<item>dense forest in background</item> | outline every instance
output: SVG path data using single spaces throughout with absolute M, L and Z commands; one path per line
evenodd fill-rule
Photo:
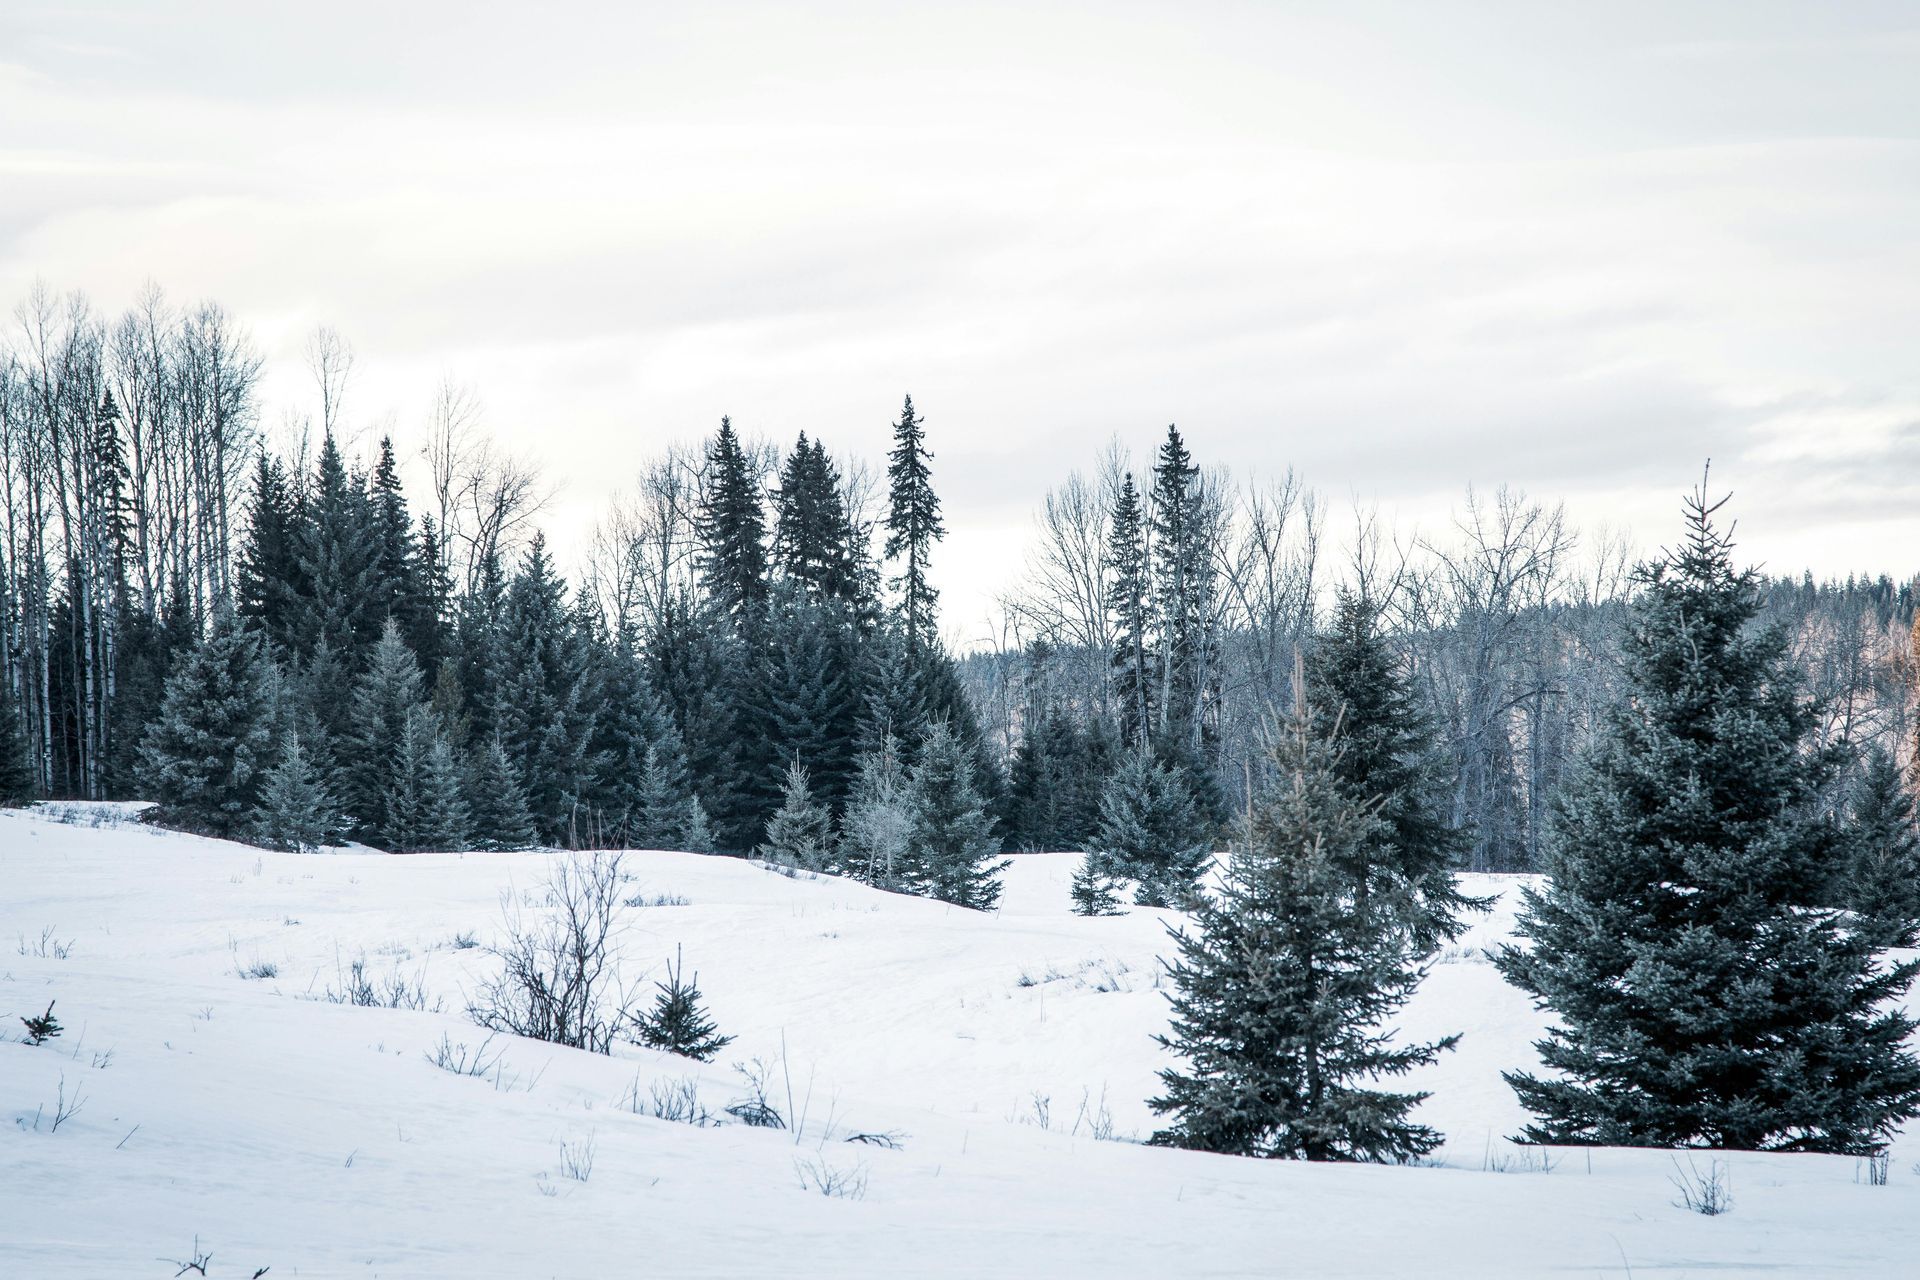
M 1402 543 L 1364 518 L 1336 539 L 1324 504 L 1295 476 L 1257 485 L 1201 464 L 1172 427 L 1139 467 L 1116 446 L 1046 498 L 1028 576 L 1005 598 L 997 644 L 957 658 L 944 646 L 928 566 L 944 533 L 924 421 L 907 400 L 884 469 L 834 457 L 804 435 L 785 448 L 743 437 L 726 421 L 708 442 L 640 460 L 637 488 L 609 512 L 570 585 L 537 530 L 545 494 L 536 468 L 485 438 L 469 395 L 442 387 L 416 455 L 427 482 L 409 493 L 391 440 L 349 457 L 351 348 L 324 330 L 307 346 L 315 409 L 267 438 L 257 350 L 219 306 L 174 307 L 155 289 L 117 318 L 39 289 L 22 304 L 0 353 L 1 723 L 20 795 L 170 798 L 179 824 L 295 847 L 348 836 L 385 848 L 664 846 L 744 852 L 771 844 L 799 860 L 982 905 L 994 848 L 1088 848 L 1131 818 L 1169 811 L 1229 834 L 1261 788 L 1275 728 L 1293 714 L 1297 655 L 1311 649 L 1341 586 L 1370 599 L 1432 725 L 1466 866 L 1500 871 L 1538 866 L 1549 801 L 1618 689 L 1621 614 L 1635 582 L 1620 542 L 1581 543 L 1560 511 L 1509 491 L 1469 496 L 1446 535 Z M 1912 751 L 1916 651 L 1913 582 L 1801 580 L 1768 581 L 1761 619 L 1782 624 L 1820 712 L 1816 740 Z

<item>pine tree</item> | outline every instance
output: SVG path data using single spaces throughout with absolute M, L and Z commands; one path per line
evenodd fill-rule
M 1888 750 L 1876 743 L 1869 749 L 1849 795 L 1851 847 L 1832 896 L 1833 904 L 1854 911 L 1882 948 L 1910 946 L 1916 933 L 1920 933 L 1920 828 L 1916 828 L 1914 798 L 1905 788 L 1899 767 Z
M 295 542 L 301 515 L 296 496 L 279 461 L 263 450 L 256 463 L 247 529 L 239 560 L 236 591 L 238 612 L 280 650 L 291 651 L 296 643 L 296 609 L 303 590 Z
M 332 435 L 322 441 L 316 476 L 301 520 L 294 528 L 293 547 L 301 595 L 292 608 L 292 631 L 303 654 L 325 640 L 336 655 L 349 660 L 377 637 L 385 614 L 378 608 L 380 544 L 365 488 L 346 468 Z
M 573 847 L 580 843 L 576 819 L 598 764 L 591 750 L 598 712 L 590 698 L 591 653 L 585 628 L 566 602 L 566 586 L 554 572 L 542 538 L 537 535 L 507 595 L 501 734 L 525 787 L 528 808 L 540 838 L 552 844 Z
M 598 647 L 595 660 L 598 710 L 591 753 L 596 765 L 588 797 L 611 842 L 627 847 L 671 848 L 690 792 L 681 744 L 668 709 L 653 688 L 645 666 L 631 639 L 623 636 L 611 644 Z
M 496 736 L 487 739 L 471 758 L 466 789 L 472 845 L 478 849 L 510 851 L 531 848 L 536 842 L 536 835 L 518 773 L 501 740 Z
M 656 984 L 658 992 L 654 1008 L 633 1016 L 636 1041 L 644 1046 L 710 1063 L 720 1051 L 733 1042 L 733 1037 L 719 1035 L 717 1025 L 702 1007 L 697 973 L 683 980 L 683 955 L 677 950 L 675 960 L 668 965 L 668 981 Z
M 168 680 L 159 716 L 148 727 L 142 742 L 142 784 L 157 804 L 154 817 L 164 823 L 215 836 L 234 837 L 242 832 L 256 805 L 263 774 L 272 761 L 270 713 L 260 641 L 229 608 L 216 609 L 207 637 L 180 662 Z
M 11 682 L 5 670 L 5 664 L 0 662 L 0 808 L 24 806 L 34 800 L 37 790 L 36 779 Z
M 767 822 L 765 841 L 758 850 L 758 857 L 773 864 L 816 870 L 828 870 L 833 847 L 830 812 L 812 798 L 807 769 L 796 759 L 785 770 L 782 806 Z
M 1378 605 L 1365 594 L 1342 588 L 1331 627 L 1316 638 L 1306 663 L 1306 688 L 1311 691 L 1317 733 L 1341 741 L 1335 769 L 1353 801 L 1380 805 L 1378 840 L 1357 849 L 1361 861 L 1346 871 L 1354 878 L 1363 902 L 1376 899 L 1402 916 L 1418 950 L 1425 954 L 1465 930 L 1464 912 L 1484 909 L 1488 902 L 1461 893 L 1453 873 L 1467 852 L 1465 839 L 1451 824 L 1448 766 L 1412 678 L 1381 632 Z
M 740 625 L 750 625 L 765 599 L 767 584 L 765 520 L 758 477 L 728 418 L 723 417 L 719 431 L 707 451 L 707 470 L 696 521 L 700 543 L 699 564 L 701 578 L 711 606 Z
M 685 851 L 710 854 L 715 848 L 715 841 L 705 807 L 697 795 L 688 800 L 679 835 L 679 847 Z
M 1153 614 L 1159 637 L 1155 648 L 1158 667 L 1153 713 L 1157 718 L 1152 736 L 1157 749 L 1201 759 L 1205 743 L 1206 705 L 1212 693 L 1212 613 L 1215 585 L 1212 539 L 1198 471 L 1176 427 L 1171 424 L 1156 459 L 1148 532 L 1151 546 L 1150 574 Z
M 767 716 L 767 738 L 775 760 L 783 763 L 798 760 L 806 763 L 816 796 L 831 810 L 843 804 L 854 765 L 858 725 L 856 716 L 854 631 L 842 605 L 812 603 L 785 586 L 777 592 L 768 622 L 767 649 L 760 690 Z
M 1200 898 L 1190 927 L 1172 931 L 1180 956 L 1167 967 L 1174 984 L 1172 1034 L 1156 1038 L 1184 1062 L 1160 1073 L 1166 1091 L 1149 1106 L 1173 1121 L 1151 1139 L 1156 1144 L 1243 1155 L 1318 1160 L 1402 1161 L 1426 1154 L 1443 1136 L 1406 1118 L 1426 1094 L 1368 1089 L 1364 1085 L 1427 1065 L 1458 1039 L 1393 1047 L 1387 1022 L 1423 977 L 1394 918 L 1359 902 L 1344 868 L 1363 844 L 1377 837 L 1378 817 L 1347 795 L 1336 770 L 1337 746 L 1312 732 L 1305 714 L 1298 712 L 1274 754 L 1280 785 L 1259 800 L 1251 817 L 1249 840 L 1231 853 L 1218 895 Z
M 1827 817 L 1822 799 L 1845 749 L 1814 747 L 1815 717 L 1789 659 L 1785 629 L 1752 627 L 1760 603 L 1756 576 L 1733 568 L 1730 538 L 1716 528 L 1703 485 L 1687 502 L 1688 537 L 1679 548 L 1641 569 L 1621 654 L 1625 689 L 1560 800 L 1551 828 L 1544 886 L 1526 892 L 1517 934 L 1529 945 L 1506 947 L 1497 959 L 1504 974 L 1557 1020 L 1535 1047 L 1552 1074 L 1506 1073 L 1523 1106 L 1537 1117 L 1523 1135 L 1538 1142 L 1873 1153 L 1920 1107 L 1920 1064 L 1904 1045 L 1917 1024 L 1890 1003 L 1907 989 L 1920 963 L 1880 961 L 1874 930 L 1854 929 L 1845 913 L 1818 906 L 1851 833 Z
M 1084 916 L 1106 916 L 1120 914 L 1116 878 L 1110 871 L 1108 857 L 1097 851 L 1089 851 L 1083 855 L 1070 884 L 1070 897 L 1075 913 Z
M 916 415 L 910 395 L 906 397 L 900 421 L 891 425 L 895 441 L 889 455 L 889 505 L 883 554 L 887 561 L 905 557 L 900 574 L 891 581 L 900 598 L 900 622 L 910 654 L 932 647 L 938 638 L 936 611 L 938 593 L 926 579 L 932 543 L 945 538 L 938 499 L 930 484 L 930 452 L 925 448 L 924 419 Z
M 900 756 L 899 743 L 888 733 L 875 750 L 859 755 L 842 822 L 841 863 L 850 873 L 871 884 L 892 889 L 899 883 L 898 872 L 907 865 L 913 823 L 910 784 Z
M 1143 513 L 1132 473 L 1126 473 L 1111 515 L 1107 551 L 1111 577 L 1108 585 L 1106 603 L 1115 624 L 1115 648 L 1111 658 L 1115 699 L 1119 707 L 1122 740 L 1137 752 L 1147 750 L 1152 740 L 1154 683 L 1151 666 L 1152 599 Z
M 339 841 L 345 826 L 323 777 L 306 754 L 297 730 L 290 729 L 283 735 L 278 759 L 266 775 L 251 823 L 251 840 L 268 848 L 297 853 L 310 853 Z
M 411 788 L 417 780 L 412 768 L 419 760 L 403 763 L 400 755 L 416 712 L 422 704 L 421 675 L 414 655 L 406 645 L 395 622 L 389 619 L 371 650 L 366 670 L 354 687 L 347 732 L 339 747 L 347 806 L 357 837 L 386 850 L 405 848 L 413 838 L 410 830 L 395 824 L 395 814 L 411 813 L 410 803 L 397 809 L 391 793 L 396 786 Z M 425 744 L 417 742 L 412 745 L 423 751 Z
M 911 774 L 909 794 L 912 821 L 902 882 L 929 897 L 980 910 L 989 910 L 997 903 L 1001 889 L 999 875 L 1008 864 L 997 857 L 1000 845 L 993 833 L 994 822 L 974 782 L 974 760 L 944 720 L 933 722 L 920 746 Z
M 1093 844 L 1110 872 L 1135 881 L 1137 904 L 1158 907 L 1181 906 L 1192 893 L 1213 856 L 1209 825 L 1199 815 L 1187 787 L 1174 772 L 1145 754 L 1133 752 L 1125 756 L 1104 787 Z

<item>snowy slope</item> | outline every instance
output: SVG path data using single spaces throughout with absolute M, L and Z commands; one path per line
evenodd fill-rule
M 1890 1185 L 1870 1187 L 1860 1161 L 1830 1157 L 1730 1156 L 1734 1212 L 1711 1220 L 1673 1207 L 1672 1157 L 1648 1151 L 1566 1152 L 1546 1175 L 1502 1139 L 1521 1119 L 1499 1069 L 1527 1063 L 1539 1019 L 1477 952 L 1511 925 L 1508 900 L 1435 969 L 1405 1019 L 1414 1035 L 1464 1031 L 1462 1046 L 1417 1081 L 1436 1093 L 1422 1115 L 1450 1136 L 1440 1168 L 1330 1167 L 1212 1157 L 1095 1139 L 1103 1100 L 1116 1137 L 1146 1133 L 1166 1002 L 1155 981 L 1166 912 L 1087 921 L 1067 912 L 1068 855 L 1017 858 L 1000 913 L 986 916 L 831 879 L 793 880 L 743 862 L 675 853 L 629 854 L 635 896 L 686 901 L 631 909 L 622 941 L 630 979 L 656 973 L 681 944 L 723 1029 L 739 1039 L 712 1067 L 628 1047 L 611 1058 L 495 1039 L 496 1077 L 452 1075 L 425 1057 L 443 1038 L 475 1048 L 485 1038 L 459 1013 L 487 960 L 456 936 L 492 937 L 502 895 L 538 887 L 550 855 L 279 855 L 75 812 L 0 816 L 0 1277 L 169 1277 L 199 1242 L 213 1276 L 296 1276 L 1685 1276 L 1913 1274 L 1920 1251 L 1920 1149 L 1896 1148 Z M 676 1124 L 623 1108 L 621 1098 L 691 1075 L 714 1112 L 744 1092 L 728 1063 L 759 1057 L 773 1065 L 776 1101 L 806 1115 L 802 1133 Z M 443 1013 L 361 1008 L 315 1000 L 361 955 L 376 979 L 398 973 L 444 1003 Z M 46 1046 L 22 1044 L 17 1019 L 54 1001 L 67 1034 Z M 807 1169 L 865 1177 L 864 1197 L 827 1197 L 803 1188 Z M 592 1143 L 587 1181 L 564 1175 L 562 1145 Z M 855 1131 L 901 1134 L 898 1151 L 847 1142 Z M 53 1133 L 61 1091 L 84 1106 Z

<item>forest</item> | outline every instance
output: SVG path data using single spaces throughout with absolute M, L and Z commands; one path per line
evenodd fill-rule
M 1338 513 L 1297 475 L 1256 482 L 1203 463 L 1173 426 L 1138 464 L 1119 442 L 1050 490 L 1038 515 L 1027 571 L 1004 592 L 993 644 L 949 650 L 928 568 L 945 537 L 929 435 L 908 398 L 883 467 L 830 456 L 818 440 L 761 441 L 723 421 L 706 443 L 634 458 L 635 486 L 606 513 L 582 562 L 566 572 L 543 543 L 538 462 L 512 456 L 477 428 L 471 392 L 449 383 L 406 452 L 386 437 L 355 458 L 342 412 L 354 355 L 340 335 L 317 330 L 304 351 L 315 407 L 266 430 L 258 349 L 218 304 L 176 307 L 152 287 L 122 316 L 40 288 L 18 307 L 0 359 L 0 636 L 11 791 L 20 796 L 158 799 L 179 825 L 294 847 L 349 837 L 383 848 L 662 845 L 748 853 L 771 840 L 814 866 L 905 866 L 917 774 L 951 792 L 921 815 L 967 872 L 943 891 L 968 896 L 993 851 L 1082 849 L 1112 837 L 1108 799 L 1149 825 L 1185 824 L 1208 844 L 1243 822 L 1294 696 L 1294 673 L 1346 590 L 1364 596 L 1432 734 L 1463 869 L 1538 868 L 1555 793 L 1617 690 L 1622 610 L 1636 583 L 1623 536 L 1581 537 L 1560 509 L 1508 489 L 1464 495 L 1452 529 L 1404 536 L 1365 511 Z M 1912 580 L 1764 579 L 1763 619 L 1782 626 L 1819 716 L 1817 739 L 1911 756 L 1916 652 Z M 231 736 L 219 770 L 173 777 L 147 751 L 168 734 Z M 400 480 L 410 463 L 428 484 L 409 494 Z

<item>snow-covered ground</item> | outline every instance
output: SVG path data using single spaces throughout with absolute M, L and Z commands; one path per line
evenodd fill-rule
M 1124 1139 L 1147 1134 L 1166 1005 L 1156 977 L 1166 912 L 1082 920 L 1067 910 L 1070 855 L 1016 858 L 1000 912 L 987 916 L 831 879 L 791 879 L 744 862 L 665 852 L 628 854 L 636 900 L 621 937 L 628 977 L 658 976 L 679 945 L 732 1045 L 711 1067 L 627 1046 L 610 1058 L 496 1037 L 486 1079 L 452 1073 L 428 1061 L 435 1047 L 486 1041 L 460 1011 L 488 965 L 483 944 L 499 929 L 501 894 L 536 890 L 553 855 L 292 856 L 155 831 L 124 821 L 125 810 L 0 815 L 0 1277 L 166 1277 L 200 1248 L 210 1276 L 597 1276 L 1894 1276 L 1920 1273 L 1920 1149 L 1896 1146 L 1888 1185 L 1872 1186 L 1863 1161 L 1813 1156 L 1727 1156 L 1734 1209 L 1712 1219 L 1676 1207 L 1671 1154 L 1613 1149 L 1536 1154 L 1504 1143 L 1521 1119 L 1499 1069 L 1529 1063 L 1540 1019 L 1479 954 L 1511 926 L 1510 881 L 1475 881 L 1503 904 L 1435 968 L 1405 1019 L 1414 1035 L 1463 1031 L 1462 1046 L 1416 1081 L 1435 1093 L 1421 1115 L 1449 1136 L 1436 1167 L 1309 1166 L 1152 1149 Z M 675 1124 L 622 1103 L 689 1076 L 714 1113 L 746 1092 L 732 1062 L 767 1062 L 777 1105 L 805 1119 L 798 1132 Z M 377 982 L 396 975 L 443 1004 L 442 1012 L 357 1007 L 319 999 L 361 955 Z M 54 1002 L 66 1034 L 38 1048 L 24 1044 L 18 1020 Z M 839 1176 L 865 1192 L 831 1197 L 806 1186 Z M 857 1133 L 896 1135 L 898 1150 L 847 1140 Z M 62 1097 L 80 1108 L 53 1130 Z M 590 1147 L 590 1174 L 567 1175 Z

